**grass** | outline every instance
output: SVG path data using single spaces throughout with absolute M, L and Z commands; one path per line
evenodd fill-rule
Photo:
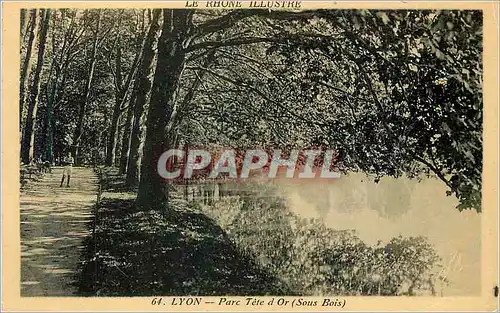
M 241 253 L 229 239 L 227 235 L 215 222 L 200 211 L 181 200 L 174 200 L 161 211 L 134 212 L 133 200 L 128 197 L 111 198 L 113 194 L 105 190 L 108 197 L 103 198 L 99 206 L 95 208 L 97 213 L 89 226 L 96 234 L 85 239 L 85 249 L 82 256 L 81 270 L 77 278 L 77 286 L 80 296 L 138 296 L 161 295 L 279 295 L 291 294 L 284 283 L 261 268 L 247 255 Z M 105 180 L 120 178 L 116 173 L 103 172 L 104 186 L 117 186 Z

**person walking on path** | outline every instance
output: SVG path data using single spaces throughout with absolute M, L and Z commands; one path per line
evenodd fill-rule
M 74 159 L 71 154 L 70 152 L 67 157 L 63 160 L 62 165 L 64 166 L 63 170 L 63 174 L 61 182 L 60 187 L 62 187 L 65 179 L 67 175 L 67 187 L 70 187 L 70 178 L 72 174 L 72 167 L 74 163 Z

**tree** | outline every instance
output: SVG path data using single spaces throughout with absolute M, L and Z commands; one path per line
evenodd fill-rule
M 156 160 L 164 150 L 178 144 L 216 144 L 239 146 L 277 146 L 284 148 L 319 146 L 337 149 L 340 157 L 339 167 L 343 172 L 360 171 L 375 177 L 405 175 L 419 179 L 425 175 L 439 178 L 460 201 L 459 209 L 474 208 L 480 211 L 482 158 L 482 67 L 481 63 L 482 15 L 475 11 L 439 11 L 316 10 L 310 11 L 224 10 L 155 10 L 145 15 L 137 10 L 58 10 L 52 17 L 52 46 L 48 48 L 45 59 L 51 59 L 30 76 L 28 50 L 35 29 L 30 19 L 26 27 L 21 86 L 29 81 L 32 88 L 38 70 L 48 75 L 39 83 L 46 96 L 39 99 L 41 112 L 46 118 L 36 120 L 31 127 L 22 126 L 24 133 L 37 127 L 37 140 L 41 142 L 47 159 L 71 147 L 76 152 L 77 162 L 89 157 L 90 149 L 96 161 L 102 152 L 106 163 L 113 166 L 117 159 L 130 187 L 138 186 L 137 207 L 161 206 L 166 200 L 166 184 L 156 172 Z M 64 135 L 68 131 L 73 134 L 72 139 Z
M 50 19 L 51 9 L 42 9 L 41 14 L 42 18 L 40 22 L 40 30 L 38 50 L 37 63 L 30 91 L 30 96 L 28 104 L 26 123 L 21 146 L 21 157 L 23 162 L 27 164 L 33 160 L 34 154 L 34 140 L 35 124 L 37 116 L 37 111 L 39 98 L 40 76 L 42 70 L 44 58 L 45 46 Z
M 121 147 L 120 159 L 119 168 L 119 172 L 123 174 L 127 172 L 129 156 L 130 156 L 130 150 L 134 112 L 134 104 L 136 100 L 137 95 L 138 81 L 138 69 L 141 58 L 141 55 L 143 47 L 143 42 L 146 38 L 146 22 L 145 20 L 146 10 L 142 10 L 140 13 L 141 19 L 140 25 L 137 25 L 137 31 L 138 35 L 135 41 L 136 41 L 137 50 L 135 62 L 135 69 L 134 74 L 132 91 L 129 102 L 128 106 L 126 109 L 127 113 L 126 114 L 125 123 L 123 127 L 123 133 Z
M 119 17 L 120 21 L 117 28 L 116 40 L 114 44 L 116 48 L 115 55 L 114 70 L 112 69 L 114 85 L 115 87 L 115 103 L 112 114 L 109 135 L 106 159 L 106 164 L 111 167 L 115 164 L 117 144 L 119 133 L 119 121 L 124 109 L 127 97 L 134 78 L 140 56 L 140 45 L 134 45 L 138 49 L 135 51 L 131 51 L 134 55 L 133 61 L 131 63 L 127 74 L 123 76 L 123 51 L 121 37 L 122 35 L 120 31 L 123 26 L 121 22 L 124 14 L 122 10 Z M 139 34 L 139 38 L 141 38 L 141 34 Z M 124 51 L 127 52 L 128 48 Z
M 341 169 L 345 171 L 361 171 L 375 176 L 376 181 L 383 175 L 418 177 L 422 174 L 434 175 L 445 183 L 460 201 L 459 209 L 473 208 L 480 211 L 482 155 L 481 35 L 482 19 L 478 11 L 380 11 L 354 10 L 341 12 L 324 10 L 314 12 L 315 17 L 304 19 L 272 19 L 259 28 L 260 32 L 247 40 L 235 39 L 221 51 L 232 57 L 225 59 L 228 69 L 206 69 L 212 78 L 226 82 L 226 89 L 232 86 L 237 89 L 232 95 L 224 93 L 226 101 L 207 99 L 212 103 L 218 103 L 213 113 L 217 113 L 221 105 L 247 119 L 258 114 L 259 125 L 266 123 L 262 131 L 273 127 L 274 138 L 267 138 L 268 142 L 282 146 L 297 143 L 335 147 L 342 153 Z M 254 131 L 233 115 L 226 123 L 227 132 L 233 139 Z M 269 69 L 265 80 L 248 70 L 232 73 L 231 69 L 261 62 Z M 256 54 L 255 46 L 265 47 L 266 42 L 268 46 L 266 55 Z M 209 115 L 202 127 L 208 127 L 213 120 Z M 245 99 L 238 95 L 243 89 L 250 93 Z M 246 45 L 240 51 L 237 44 L 245 41 Z M 223 41 L 210 44 L 225 47 Z M 217 88 L 212 90 L 210 97 L 215 98 Z M 234 60 L 238 54 L 242 56 L 237 64 Z M 202 42 L 191 46 L 207 45 Z M 264 134 L 255 134 L 259 139 Z
M 46 108 L 44 152 L 45 159 L 52 163 L 53 159 L 54 116 L 54 109 L 60 104 L 63 97 L 66 86 L 67 77 L 70 66 L 79 52 L 78 48 L 82 43 L 81 39 L 86 28 L 77 22 L 76 11 L 62 10 L 60 12 L 55 11 L 53 15 L 53 23 L 51 40 L 52 42 L 52 59 L 47 80 L 46 91 Z M 62 42 L 57 38 L 63 37 Z
M 232 26 L 240 20 L 256 14 L 249 10 L 234 11 L 220 17 L 208 20 L 195 26 L 192 20 L 194 11 L 165 9 L 163 13 L 164 17 L 163 27 L 158 46 L 158 58 L 151 93 L 150 103 L 146 127 L 146 135 L 139 188 L 136 203 L 139 208 L 160 207 L 166 202 L 166 184 L 156 172 L 156 162 L 171 141 L 166 136 L 166 129 L 176 105 L 176 95 L 184 68 L 187 53 L 201 49 L 243 44 L 255 42 L 267 41 L 267 38 L 247 38 L 227 42 L 221 41 L 216 42 L 208 41 L 190 45 L 191 41 L 195 38 L 221 31 Z M 273 13 L 268 14 L 267 11 L 257 11 L 261 14 L 276 16 L 286 19 L 290 17 L 290 13 L 277 14 Z M 305 13 L 306 16 L 312 13 Z
M 84 96 L 81 102 L 78 117 L 77 127 L 76 128 L 73 139 L 73 146 L 75 162 L 79 162 L 78 156 L 79 152 L 79 146 L 81 138 L 83 132 L 84 120 L 86 115 L 86 111 L 90 97 L 90 93 L 93 81 L 95 69 L 97 62 L 97 53 L 103 38 L 100 38 L 101 14 L 102 16 L 101 10 L 97 10 L 95 19 L 95 29 L 92 30 L 93 34 L 93 40 L 91 52 L 90 57 L 88 61 L 88 74 L 86 78 L 86 82 L 84 92 Z
M 31 59 L 33 44 L 35 40 L 36 34 L 37 16 L 38 14 L 37 9 L 32 9 L 30 13 L 29 30 L 29 37 L 25 47 L 26 51 L 24 55 L 24 59 L 22 65 L 20 77 L 20 98 L 19 102 L 20 112 L 20 127 L 23 128 L 23 119 L 25 104 L 25 93 L 31 67 Z M 21 31 L 25 31 L 24 19 L 21 24 Z M 24 39 L 24 35 L 25 34 L 21 33 L 21 38 Z M 25 10 L 21 10 L 25 15 Z
M 134 112 L 133 114 L 132 129 L 130 141 L 130 155 L 128 159 L 128 164 L 126 178 L 126 184 L 130 187 L 136 187 L 139 181 L 139 173 L 141 161 L 142 147 L 142 142 L 144 138 L 145 108 L 147 101 L 147 97 L 150 91 L 151 87 L 150 73 L 152 72 L 153 61 L 155 57 L 154 47 L 160 27 L 159 22 L 162 10 L 156 9 L 153 11 L 149 29 L 144 41 L 142 49 L 140 66 L 137 72 L 136 83 L 137 81 L 136 89 L 134 90 L 135 96 L 130 104 L 133 108 Z
M 435 23 L 445 24 L 449 13 L 445 12 L 437 15 L 429 11 L 416 13 L 400 11 L 381 12 L 373 11 L 350 11 L 342 12 L 322 10 L 299 12 L 271 12 L 238 10 L 207 20 L 195 25 L 187 25 L 186 30 L 180 31 L 178 44 L 185 43 L 187 47 L 177 53 L 180 60 L 185 60 L 185 54 L 231 47 L 271 44 L 268 51 L 270 55 L 278 53 L 287 63 L 285 67 L 281 66 L 274 67 L 272 81 L 263 82 L 255 79 L 251 81 L 207 69 L 211 76 L 229 82 L 237 88 L 249 91 L 254 95 L 268 103 L 273 103 L 281 116 L 281 124 L 288 124 L 289 133 L 302 128 L 309 129 L 313 137 L 304 137 L 312 144 L 329 145 L 337 148 L 343 155 L 343 170 L 358 170 L 378 176 L 386 175 L 397 176 L 406 173 L 413 177 L 427 170 L 432 171 L 450 187 L 449 182 L 444 173 L 428 162 L 432 156 L 419 159 L 417 140 L 433 143 L 429 136 L 422 137 L 422 132 L 409 133 L 407 125 L 416 125 L 408 122 L 407 110 L 413 109 L 408 88 L 421 82 L 430 88 L 442 70 L 436 72 L 426 80 L 412 75 L 411 71 L 398 75 L 398 69 L 422 43 L 396 39 L 423 31 L 432 35 L 436 30 Z M 168 123 L 174 104 L 170 102 L 176 90 L 168 90 L 163 93 L 163 103 L 169 103 L 163 111 L 155 109 L 156 93 L 152 94 L 149 117 L 156 119 L 161 127 Z M 423 47 L 433 52 L 423 59 L 422 70 L 434 67 L 433 62 L 444 54 L 432 44 Z M 258 25 L 263 19 L 267 21 L 268 34 L 252 33 L 238 22 L 245 21 Z M 230 33 L 234 27 L 243 27 L 245 35 L 234 35 L 228 39 L 213 40 L 210 35 L 216 33 Z M 297 87 L 292 94 L 281 87 L 282 93 L 272 93 L 265 85 L 279 87 L 279 79 Z M 324 113 L 322 104 L 315 107 L 304 103 L 317 103 L 320 93 L 338 115 Z M 160 56 L 155 77 L 161 72 L 176 84 L 181 78 L 169 72 L 170 68 L 160 68 Z M 161 146 L 165 139 L 158 135 L 146 138 L 146 146 Z M 140 188 L 138 198 L 163 199 L 165 194 L 158 189 L 153 195 L 148 185 L 149 194 L 144 198 Z M 156 176 L 155 185 L 161 186 L 161 181 L 153 172 L 145 171 L 147 180 L 141 180 L 141 184 Z M 152 169 L 155 159 L 148 154 L 142 164 Z M 469 191 L 466 199 L 471 199 L 477 209 L 478 197 Z M 327 78 L 336 77 L 337 71 L 348 72 L 336 82 Z M 478 180 L 472 186 L 466 183 L 465 189 L 477 190 Z M 452 50 L 461 53 L 468 48 L 461 46 Z M 322 32 L 318 25 L 330 30 L 329 36 Z M 366 32 L 355 34 L 356 29 L 365 26 Z M 456 186 L 451 189 L 460 197 L 461 192 Z M 453 160 L 455 155 L 442 155 L 448 160 Z M 456 87 L 448 92 L 458 95 Z M 465 34 L 474 33 L 467 29 L 462 29 Z M 449 163 L 448 171 L 457 165 Z M 454 17 L 454 23 L 461 23 L 459 18 Z M 459 181 L 468 182 L 462 175 Z M 431 95 L 432 101 L 436 101 L 436 95 Z M 435 112 L 431 117 L 437 117 L 440 113 Z M 308 69 L 295 65 L 304 64 Z M 274 117 L 265 114 L 265 119 Z M 151 125 L 148 118 L 148 133 Z M 155 132 L 161 132 L 160 128 L 155 128 Z M 414 94 L 420 100 L 422 95 Z M 467 165 L 473 172 L 477 170 Z M 443 72 L 452 72 L 451 68 Z
M 340 30 L 332 38 L 307 33 L 308 37 L 316 40 L 295 45 L 302 53 L 281 46 L 280 52 L 291 61 L 303 55 L 309 66 L 309 74 L 300 79 L 316 83 L 320 88 L 306 84 L 305 88 L 312 91 L 302 99 L 318 102 L 315 97 L 324 95 L 325 88 L 335 92 L 333 96 L 348 104 L 345 110 L 334 120 L 331 115 L 325 115 L 315 122 L 318 126 L 322 125 L 330 145 L 342 146 L 344 168 L 351 170 L 358 170 L 378 176 L 387 175 L 398 177 L 404 173 L 412 177 L 429 171 L 449 187 L 448 195 L 455 194 L 460 201 L 458 209 L 481 209 L 482 135 L 482 88 L 481 51 L 482 17 L 479 11 L 367 11 L 347 11 L 341 16 L 327 12 L 324 18 Z M 333 82 L 325 69 L 339 66 L 338 71 L 348 74 Z M 319 52 L 320 58 L 313 58 L 313 52 Z M 331 44 L 324 40 L 332 39 Z
M 165 131 L 173 110 L 176 99 L 176 93 L 185 61 L 186 53 L 183 44 L 188 38 L 188 33 L 192 25 L 192 11 L 163 9 L 163 27 L 158 43 L 158 58 L 153 83 L 151 89 L 151 95 L 146 127 L 146 137 L 144 147 L 144 156 L 142 161 L 140 183 L 136 202 L 138 207 L 150 207 L 157 208 L 164 204 L 166 197 L 165 183 L 156 171 L 156 162 L 167 146 L 167 141 L 165 137 Z

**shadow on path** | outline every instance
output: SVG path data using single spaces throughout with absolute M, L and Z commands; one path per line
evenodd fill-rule
M 22 191 L 20 199 L 21 263 L 21 296 L 73 296 L 75 290 L 73 281 L 78 265 L 81 252 L 83 248 L 82 241 L 89 234 L 87 226 L 92 214 L 91 210 L 96 200 L 98 179 L 92 169 L 86 168 L 74 168 L 71 180 L 71 187 L 59 187 L 62 172 L 62 168 L 54 167 L 51 173 L 47 173 L 42 180 L 36 182 L 27 189 Z
M 127 199 L 103 199 L 99 208 L 95 238 L 91 236 L 86 240 L 86 249 L 83 256 L 82 270 L 79 282 L 79 290 L 83 296 L 95 296 L 208 295 L 275 295 L 291 294 L 285 284 L 259 267 L 250 256 L 242 254 L 229 239 L 226 234 L 212 219 L 181 201 L 172 201 L 165 211 L 132 212 L 133 200 Z

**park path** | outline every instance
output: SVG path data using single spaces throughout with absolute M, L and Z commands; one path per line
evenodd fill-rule
M 62 171 L 62 167 L 54 167 L 51 173 L 45 174 L 42 180 L 34 183 L 21 193 L 20 201 L 21 239 L 21 296 L 73 296 L 75 289 L 72 285 L 77 271 L 81 251 L 84 247 L 81 241 L 90 234 L 87 226 L 92 214 L 92 207 L 95 203 L 98 190 L 98 177 L 91 168 L 74 168 L 70 187 L 59 187 Z

